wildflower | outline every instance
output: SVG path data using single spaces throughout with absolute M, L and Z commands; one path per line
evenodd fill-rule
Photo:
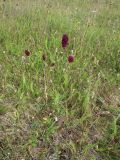
M 97 11 L 96 10 L 92 10 L 92 13 L 96 13 Z
M 46 121 L 48 120 L 47 117 L 43 117 L 43 120 Z
M 62 47 L 65 48 L 66 48 L 68 44 L 68 40 L 69 40 L 67 35 L 65 33 L 62 37 Z
M 25 54 L 26 56 L 30 56 L 31 52 L 29 50 L 25 50 Z
M 21 59 L 24 64 L 26 58 L 24 57 L 26 56 L 22 56 Z
M 68 62 L 70 63 L 74 61 L 74 55 L 70 55 L 68 58 Z
M 58 117 L 55 117 L 55 122 L 58 122 Z

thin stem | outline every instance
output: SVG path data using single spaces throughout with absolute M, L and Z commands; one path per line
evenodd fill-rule
M 45 101 L 47 105 L 48 100 L 47 87 L 47 78 L 46 69 L 46 65 L 45 63 L 44 74 L 44 89 Z

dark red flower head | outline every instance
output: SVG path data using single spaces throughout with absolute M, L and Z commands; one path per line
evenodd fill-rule
M 70 55 L 68 58 L 68 62 L 70 63 L 74 61 L 74 55 Z
M 67 35 L 65 33 L 62 37 L 62 47 L 65 48 L 67 47 L 68 43 L 69 40 Z
M 26 56 L 30 56 L 31 52 L 29 50 L 25 50 L 25 54 Z

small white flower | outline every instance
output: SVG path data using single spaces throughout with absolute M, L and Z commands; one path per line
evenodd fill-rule
M 49 120 L 45 117 L 43 117 L 43 120 L 45 121 Z
M 97 11 L 96 10 L 92 10 L 92 13 L 96 13 Z
M 51 116 L 52 114 L 53 113 L 48 114 Z
M 22 58 L 22 62 L 25 62 L 25 58 L 26 60 L 25 56 L 20 57 Z
M 55 122 L 58 122 L 58 117 L 55 117 Z

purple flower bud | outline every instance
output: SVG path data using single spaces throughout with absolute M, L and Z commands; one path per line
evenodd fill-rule
M 62 47 L 65 48 L 66 48 L 68 44 L 68 40 L 69 40 L 67 35 L 65 33 L 62 37 L 62 41 L 61 44 L 62 42 Z
M 68 58 L 68 62 L 71 63 L 74 61 L 74 55 L 69 55 Z

